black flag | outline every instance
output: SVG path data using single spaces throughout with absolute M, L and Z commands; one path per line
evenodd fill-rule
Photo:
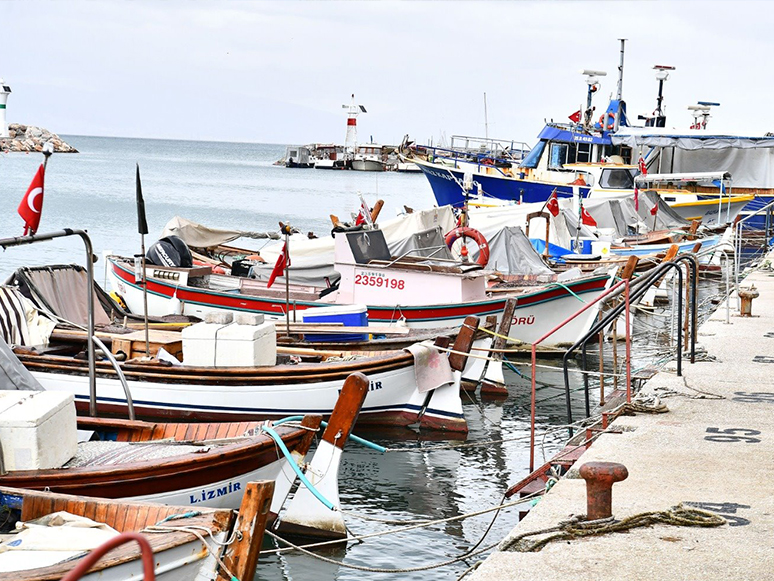
M 138 219 L 138 234 L 148 234 L 148 228 L 146 219 L 144 202 L 142 192 L 140 177 L 139 163 L 137 164 L 136 175 L 136 199 Z

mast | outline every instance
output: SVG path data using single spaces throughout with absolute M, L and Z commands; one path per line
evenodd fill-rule
M 625 45 L 626 39 L 619 39 L 621 44 L 620 53 L 619 74 L 617 88 L 617 93 L 616 97 L 618 102 L 618 106 L 616 111 L 614 125 L 614 131 L 619 130 L 622 110 L 622 97 L 623 77 L 624 65 Z
M 489 138 L 488 135 L 488 123 L 487 108 L 486 93 L 485 91 L 483 95 L 484 102 L 484 106 L 485 128 L 485 137 L 488 143 Z

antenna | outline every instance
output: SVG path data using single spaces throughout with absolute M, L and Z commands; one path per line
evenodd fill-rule
M 711 107 L 720 105 L 720 103 L 703 101 L 698 101 L 698 105 L 691 105 L 687 107 L 691 112 L 694 118 L 694 122 L 690 127 L 690 129 L 702 130 L 706 129 L 709 117 L 711 117 L 710 112 Z
M 488 122 L 487 109 L 486 92 L 483 93 L 484 102 L 484 106 L 485 126 L 485 137 L 487 141 L 487 143 L 489 138 L 488 135 Z
M 620 63 L 618 68 L 619 72 L 617 91 L 617 96 L 618 106 L 615 114 L 614 131 L 618 131 L 620 123 L 622 111 L 622 107 L 621 100 L 622 102 L 623 80 L 625 44 L 627 39 L 619 39 L 620 43 Z
M 593 111 L 592 104 L 592 99 L 593 95 L 600 87 L 598 77 L 606 76 L 607 72 L 603 71 L 584 69 L 579 72 L 586 77 L 586 82 L 588 86 L 587 97 L 587 104 L 584 116 L 584 125 L 587 130 L 591 127 L 591 119 Z
M 674 66 L 664 65 L 656 65 L 652 68 L 656 71 L 656 78 L 659 82 L 659 86 L 657 100 L 657 106 L 652 117 L 646 120 L 646 126 L 654 127 L 665 127 L 666 118 L 664 114 L 662 106 L 663 102 L 663 86 L 665 81 L 669 79 L 670 71 L 676 70 Z

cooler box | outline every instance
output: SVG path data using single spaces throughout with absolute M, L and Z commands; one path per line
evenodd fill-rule
M 367 305 L 346 305 L 344 306 L 320 307 L 307 309 L 300 311 L 303 323 L 341 323 L 345 326 L 363 327 L 368 326 Z M 337 333 L 335 334 L 305 334 L 305 338 L 309 341 L 344 342 L 368 340 L 368 333 L 355 333 L 349 334 Z
M 77 453 L 77 437 L 76 414 L 73 394 L 68 392 L 50 391 L 0 391 L 0 440 L 5 468 L 10 471 L 60 468 Z
M 271 366 L 276 365 L 277 353 L 276 332 L 274 322 L 269 321 L 257 325 L 237 323 L 223 327 L 217 334 L 216 357 L 215 363 L 217 367 L 242 367 Z
M 224 328 L 227 324 L 201 322 L 182 329 L 182 339 L 183 361 L 185 365 L 200 366 L 215 366 L 216 350 L 216 337 L 219 331 Z

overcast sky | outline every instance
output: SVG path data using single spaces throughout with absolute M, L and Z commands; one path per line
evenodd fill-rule
M 545 119 L 564 120 L 585 101 L 586 86 L 579 71 L 584 68 L 608 71 L 595 104 L 599 113 L 616 87 L 620 38 L 626 38 L 624 97 L 631 117 L 654 110 L 657 86 L 651 66 L 660 64 L 676 66 L 664 90 L 669 125 L 687 128 L 692 121 L 686 107 L 700 100 L 721 102 L 709 128 L 759 134 L 774 130 L 772 97 L 774 42 L 774 2 L 682 2 L 443 2 L 208 2 L 142 1 L 124 2 L 0 1 L 0 75 L 12 89 L 7 111 L 8 121 L 39 125 L 59 134 L 95 135 L 279 143 L 344 142 L 345 110 L 351 92 L 369 111 L 358 119 L 359 141 L 396 143 L 407 133 L 423 142 L 452 134 L 484 135 L 483 93 L 487 92 L 489 136 L 533 142 Z

